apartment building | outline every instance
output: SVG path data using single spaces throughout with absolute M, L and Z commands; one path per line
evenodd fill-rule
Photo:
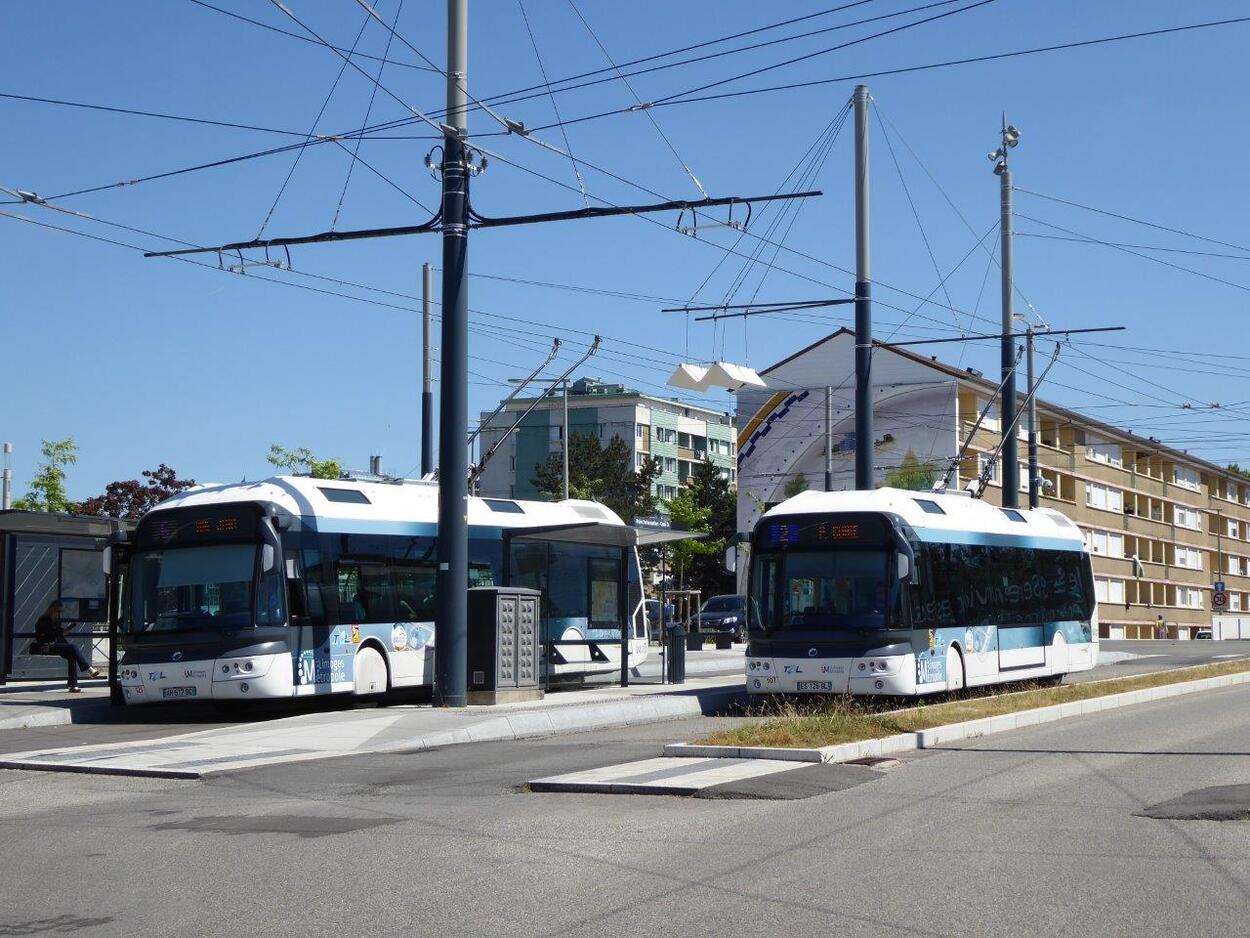
M 1060 406 L 1038 400 L 1039 468 L 1045 491 L 1041 504 L 1059 509 L 1082 529 L 1092 555 L 1102 638 L 1191 638 L 1201 628 L 1212 628 L 1216 637 L 1250 637 L 1250 479 L 1190 454 Z M 855 448 L 853 411 L 854 335 L 841 330 L 760 373 L 770 387 L 761 391 L 744 390 L 738 395 L 739 531 L 748 532 L 762 511 L 783 499 L 787 483 L 799 477 L 814 489 L 823 486 L 825 447 L 832 440 L 834 488 L 852 486 Z M 950 488 L 963 487 L 983 471 L 1002 438 L 997 408 L 992 406 L 974 435 L 973 426 L 998 385 L 973 369 L 960 369 L 908 350 L 878 346 L 874 353 L 874 459 L 877 484 L 887 484 L 917 465 L 937 478 L 950 471 Z M 1019 427 L 1021 504 L 1027 504 L 1027 440 L 1024 426 Z M 986 499 L 1002 504 L 999 465 L 991 466 Z M 1225 584 L 1225 608 L 1213 606 L 1214 584 Z M 834 421 L 825 421 L 827 394 Z
M 596 378 L 582 378 L 570 383 L 568 402 L 569 433 L 594 434 L 605 446 L 617 435 L 629 446 L 636 469 L 649 457 L 659 458 L 662 470 L 653 486 L 653 493 L 660 499 L 673 499 L 696 465 L 708 458 L 732 485 L 736 485 L 735 436 L 731 418 L 727 413 L 646 394 L 621 384 L 606 383 Z M 532 482 L 536 466 L 561 450 L 564 431 L 562 394 L 557 393 L 544 397 L 486 465 L 480 480 L 480 494 L 499 497 L 536 498 L 540 496 Z M 482 426 L 480 452 L 487 452 L 536 398 L 517 397 L 495 417 L 483 412 L 479 419 Z

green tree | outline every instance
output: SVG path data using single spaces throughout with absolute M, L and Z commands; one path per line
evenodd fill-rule
M 652 486 L 661 469 L 659 459 L 648 458 L 638 470 L 634 470 L 632 449 L 618 436 L 614 436 L 606 447 L 602 446 L 596 434 L 572 432 L 569 436 L 569 497 L 598 501 L 615 512 L 627 523 L 632 523 L 638 517 L 653 514 L 656 509 Z M 531 483 L 549 500 L 558 500 L 563 495 L 563 455 L 557 451 L 535 466 Z
M 803 474 L 797 474 L 789 479 L 786 483 L 783 489 L 783 494 L 785 498 L 790 498 L 803 492 L 808 490 L 810 486 L 809 480 Z
M 278 469 L 286 470 L 294 474 L 304 468 L 313 478 L 326 479 L 339 479 L 344 472 L 340 460 L 332 458 L 320 460 L 307 448 L 288 449 L 277 443 L 273 443 L 267 456 L 267 461 Z
M 936 480 L 936 470 L 931 462 L 921 462 L 912 450 L 908 448 L 900 465 L 888 471 L 880 487 L 889 487 L 917 491 L 931 490 Z
M 707 534 L 704 539 L 679 541 L 672 544 L 669 563 L 675 572 L 679 571 L 685 587 L 702 591 L 704 597 L 734 591 L 734 577 L 724 569 L 724 555 L 736 532 L 736 498 L 721 470 L 709 460 L 705 460 L 694 468 L 677 497 L 666 502 L 674 526 Z
M 1229 472 L 1238 476 L 1244 479 L 1250 479 L 1250 470 L 1241 468 L 1238 463 L 1232 463 L 1226 467 Z
M 14 501 L 14 507 L 20 510 L 63 513 L 73 512 L 78 508 L 66 495 L 65 483 L 67 476 L 65 467 L 76 463 L 78 447 L 71 436 L 61 440 L 42 440 L 41 450 L 43 459 L 25 497 Z

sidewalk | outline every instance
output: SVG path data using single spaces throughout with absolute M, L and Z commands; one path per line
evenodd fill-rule
M 81 694 L 69 694 L 64 681 L 50 682 L 17 683 L 0 686 L 0 730 L 49 727 L 80 723 L 109 722 L 111 708 L 108 701 L 108 689 L 105 681 L 83 680 Z
M 319 712 L 145 739 L 12 753 L 0 757 L 0 768 L 33 769 L 194 779 L 211 774 L 271 764 L 377 752 L 415 752 L 462 743 L 522 739 L 640 723 L 656 722 L 718 712 L 745 695 L 742 676 L 696 677 L 679 686 L 633 685 L 627 688 L 607 687 L 550 694 L 545 700 L 459 710 L 436 709 L 427 705 L 401 704 L 378 709 Z M 106 690 L 80 694 L 59 707 L 74 721 L 80 710 L 108 708 Z M 0 695 L 0 710 L 7 710 L 9 695 Z M 22 704 L 27 709 L 57 710 L 57 703 L 38 708 Z M 124 709 L 114 717 L 124 719 Z

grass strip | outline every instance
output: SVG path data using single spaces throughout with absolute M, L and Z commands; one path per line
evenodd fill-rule
M 1099 681 L 1050 687 L 1023 685 L 1025 689 L 1003 694 L 1000 686 L 989 693 L 970 691 L 969 695 L 938 702 L 923 701 L 903 709 L 879 712 L 880 701 L 860 700 L 848 696 L 811 703 L 787 700 L 766 703 L 759 712 L 760 719 L 716 733 L 696 742 L 707 745 L 798 748 L 815 748 L 929 729 L 939 726 L 1127 692 L 1250 671 L 1250 660 L 1240 660 Z

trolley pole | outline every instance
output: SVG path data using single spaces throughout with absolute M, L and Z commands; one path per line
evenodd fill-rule
M 467 418 L 468 159 L 465 141 L 467 136 L 468 0 L 448 0 L 447 104 L 442 161 L 443 218 L 441 368 L 439 447 L 439 500 L 437 550 L 434 704 L 445 707 L 465 707 L 467 702 L 467 491 L 468 471 L 465 432 Z
M 1014 324 L 1013 295 L 1013 216 L 1011 176 L 1008 161 L 1008 151 L 1018 144 L 1019 132 L 1006 122 L 1005 112 L 1002 119 L 1001 148 L 989 156 L 996 162 L 994 172 L 1000 177 L 1001 304 L 1002 339 L 1001 344 L 1001 372 L 1004 383 L 1001 398 L 1001 428 L 1012 426 L 1016 414 L 1017 402 L 1013 329 Z M 1017 436 L 1013 431 L 1004 440 L 1002 455 L 1002 506 L 1018 508 L 1019 472 Z
M 832 420 L 833 416 L 832 395 L 832 389 L 829 385 L 825 387 L 825 442 L 824 491 L 833 491 L 832 472 Z
M 855 132 L 856 279 L 855 292 L 856 330 L 856 376 L 855 409 L 856 440 L 855 487 L 859 490 L 871 490 L 873 486 L 873 425 L 871 372 L 872 340 L 869 235 L 869 174 L 868 107 L 870 98 L 868 86 L 858 85 L 854 92 Z
M 422 477 L 427 476 L 433 469 L 433 425 L 432 362 L 431 340 L 432 336 L 431 297 L 432 291 L 432 268 L 428 262 L 423 265 L 423 358 L 421 412 L 422 423 L 420 464 Z
M 1029 507 L 1034 510 L 1040 506 L 1040 485 L 1038 459 L 1038 441 L 1036 415 L 1036 409 L 1034 357 L 1034 328 L 1030 322 L 1026 330 L 1027 383 L 1029 395 L 1027 418 L 1028 448 L 1028 481 Z

